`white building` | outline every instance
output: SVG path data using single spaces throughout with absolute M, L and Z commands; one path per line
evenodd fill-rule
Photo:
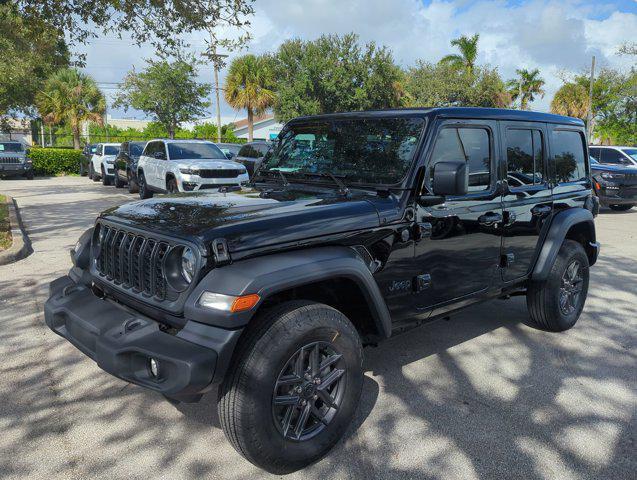
M 283 127 L 283 125 L 275 120 L 273 114 L 266 114 L 254 118 L 253 137 L 257 139 L 273 140 L 277 136 Z M 235 127 L 234 132 L 237 137 L 242 138 L 248 138 L 248 123 L 247 118 L 242 120 L 234 122 Z

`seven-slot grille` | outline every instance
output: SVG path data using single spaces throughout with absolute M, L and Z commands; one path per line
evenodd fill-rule
M 235 178 L 240 175 L 244 171 L 236 169 L 203 169 L 199 171 L 199 176 L 202 178 Z
M 0 164 L 17 164 L 21 163 L 21 158 L 19 157 L 3 157 L 1 158 L 0 159 Z
M 137 293 L 141 293 L 162 300 L 166 298 L 166 281 L 162 266 L 163 260 L 170 250 L 171 246 L 166 242 L 125 231 L 100 223 L 100 231 L 97 239 L 99 252 L 95 264 L 98 272 L 109 281 L 130 289 Z

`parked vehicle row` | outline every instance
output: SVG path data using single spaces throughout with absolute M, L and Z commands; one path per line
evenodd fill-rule
M 260 164 L 269 146 L 269 142 L 250 142 L 243 145 L 228 143 L 217 144 L 203 140 L 177 140 L 155 139 L 148 142 L 136 141 L 128 141 L 120 144 L 112 143 L 102 143 L 87 145 L 83 151 L 85 160 L 80 167 L 80 174 L 87 170 L 89 178 L 107 185 L 113 184 L 118 188 L 128 187 L 130 193 L 138 192 L 141 199 L 152 197 L 154 193 L 196 192 L 244 185 L 248 183 L 251 174 Z

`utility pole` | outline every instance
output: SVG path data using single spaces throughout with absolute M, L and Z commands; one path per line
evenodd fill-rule
M 217 143 L 221 143 L 221 127 L 220 97 L 219 76 L 220 64 L 222 58 L 226 58 L 229 56 L 226 54 L 217 54 L 216 47 L 213 47 L 212 55 L 211 55 L 213 63 L 214 74 L 216 105 L 217 133 Z
M 593 131 L 593 111 L 592 113 L 593 105 L 593 91 L 595 64 L 595 56 L 592 56 L 591 71 L 590 75 L 589 88 L 589 106 L 587 116 L 587 123 L 586 121 L 588 142 L 590 143 Z

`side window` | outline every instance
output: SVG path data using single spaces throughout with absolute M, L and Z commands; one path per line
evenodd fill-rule
M 102 145 L 98 145 L 96 149 L 96 155 L 100 155 L 100 156 L 102 155 L 103 147 Z
M 606 149 L 602 149 L 601 155 L 602 159 L 599 163 L 612 164 L 622 164 L 624 158 L 622 154 L 618 151 L 614 149 L 608 148 L 604 148 Z
M 159 152 L 163 153 L 163 156 L 161 157 L 163 160 L 167 160 L 168 159 L 166 146 L 164 142 L 157 142 L 157 144 L 156 151 Z
M 238 155 L 249 158 L 257 158 L 261 156 L 261 155 L 258 150 L 255 149 L 253 145 L 246 144 L 240 150 Z
M 542 134 L 539 130 L 523 129 L 508 129 L 506 133 L 507 163 L 507 176 L 511 186 L 522 186 L 540 184 L 544 183 Z
M 445 127 L 439 133 L 435 143 L 429 167 L 431 172 L 435 163 L 442 161 L 455 161 L 464 160 L 468 163 L 469 177 L 469 192 L 483 191 L 489 188 L 491 181 L 491 173 L 490 138 L 489 131 L 483 128 L 463 127 Z
M 145 156 L 148 156 L 153 157 L 156 150 L 156 148 L 157 142 L 149 142 L 146 147 L 144 153 Z
M 580 132 L 563 130 L 553 130 L 551 138 L 551 151 L 553 156 L 556 181 L 560 183 L 581 181 L 587 178 L 585 159 L 585 154 L 584 139 Z
M 589 153 L 591 157 L 592 157 L 596 160 L 601 163 L 600 158 L 601 149 L 592 147 L 589 147 Z

